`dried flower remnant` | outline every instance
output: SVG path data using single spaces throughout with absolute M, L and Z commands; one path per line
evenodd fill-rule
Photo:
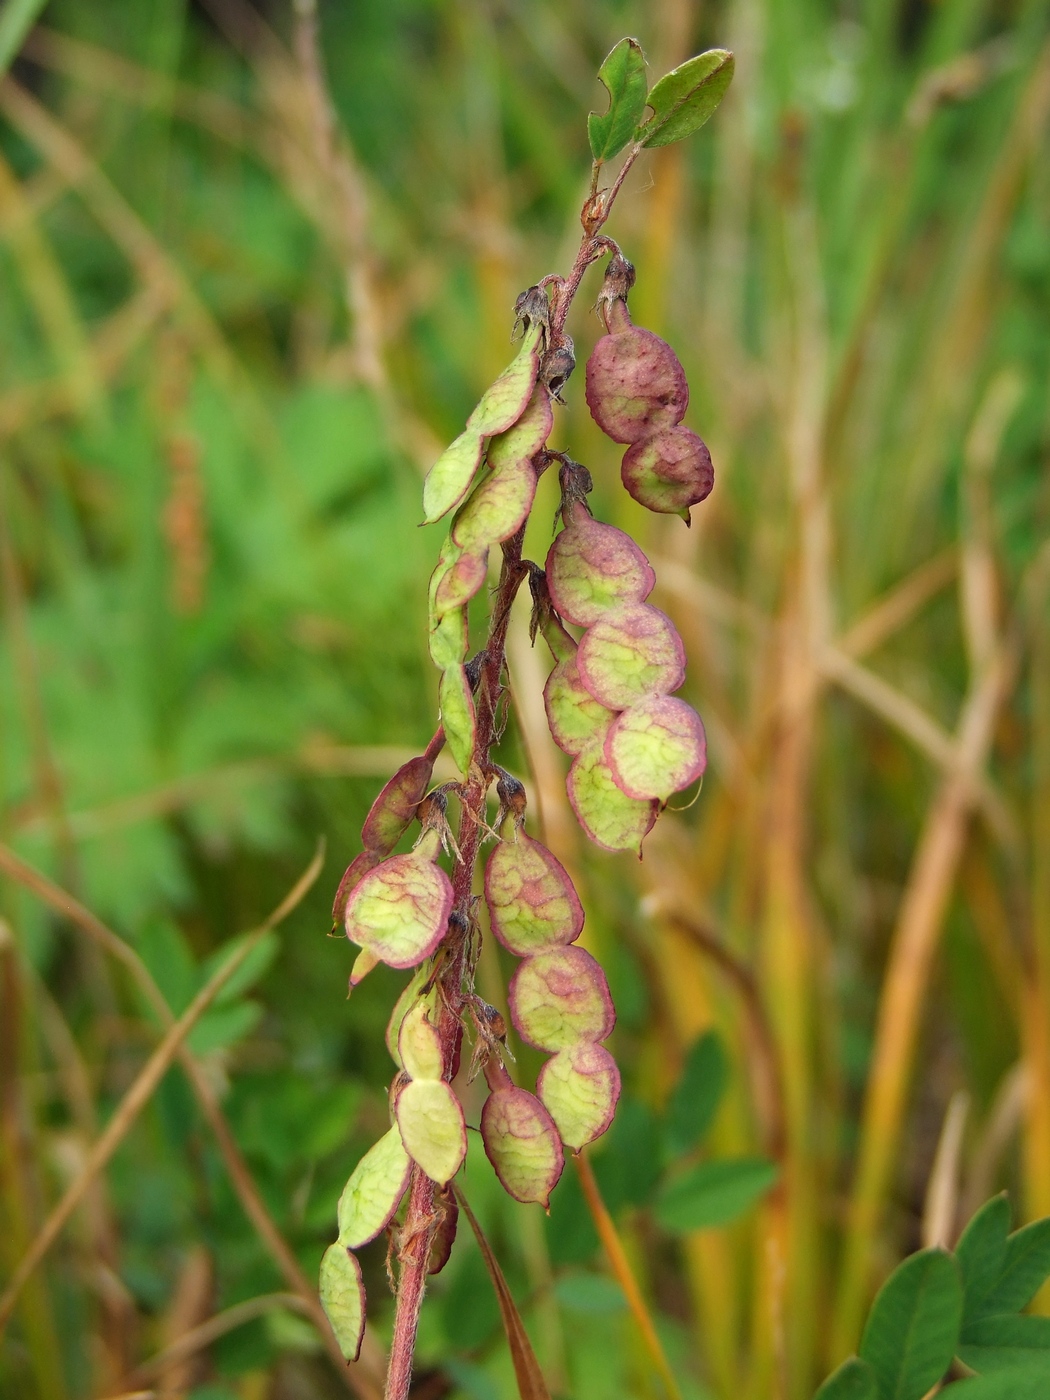
M 526 829 L 525 787 L 492 760 L 508 715 L 505 650 L 510 607 L 527 577 L 534 595 L 534 620 L 555 658 L 543 697 L 554 741 L 572 758 L 566 788 L 582 828 L 600 847 L 637 852 L 669 796 L 701 776 L 706 752 L 701 719 L 675 692 L 684 680 L 684 650 L 670 618 L 648 602 L 656 579 L 645 553 L 623 531 L 594 519 L 588 505 L 590 473 L 547 445 L 576 360 L 565 320 L 588 266 L 609 257 L 598 306 L 607 329 L 587 365 L 586 399 L 598 424 L 626 449 L 621 477 L 633 497 L 657 511 L 685 513 L 712 488 L 710 458 L 700 438 L 682 423 L 689 393 L 680 361 L 664 340 L 632 324 L 626 305 L 636 271 L 603 229 L 627 170 L 643 148 L 677 139 L 707 119 L 728 83 L 733 57 L 720 50 L 690 61 L 647 90 L 644 59 L 636 40 L 623 40 L 601 67 L 609 111 L 590 117 L 593 183 L 582 212 L 584 239 L 568 276 L 547 275 L 521 294 L 514 305 L 515 358 L 482 396 L 462 431 L 430 469 L 423 489 L 424 523 L 451 516 L 428 590 L 428 646 L 438 679 L 440 728 L 425 753 L 402 766 L 379 794 L 362 828 L 362 849 L 340 882 L 333 914 L 360 950 L 351 975 L 352 987 L 378 962 L 413 971 L 391 1012 L 385 1039 L 395 1067 L 389 1092 L 392 1125 L 356 1166 L 339 1200 L 339 1236 L 322 1261 L 321 1298 L 346 1357 L 357 1356 L 364 1325 L 364 1292 L 354 1250 L 388 1231 L 398 1294 L 386 1400 L 407 1400 L 418 1317 L 427 1275 L 443 1268 L 454 1243 L 458 1213 L 452 1183 L 468 1151 L 466 1119 L 455 1087 L 465 1036 L 470 1040 L 468 1080 L 482 1070 L 489 1090 L 479 1119 L 483 1147 L 501 1184 L 515 1200 L 547 1206 L 568 1149 L 578 1151 L 609 1128 L 620 1090 L 620 1071 L 603 1043 L 614 1030 L 615 1014 L 605 973 L 578 943 L 585 913 L 567 871 Z M 478 996 L 473 983 L 482 934 L 473 878 L 483 839 L 496 839 L 485 866 L 484 896 L 491 933 L 520 962 L 508 985 L 508 1007 L 520 1038 L 548 1054 L 533 1092 L 510 1078 L 504 1018 Z M 560 462 L 562 525 L 542 569 L 521 555 L 539 478 L 552 462 Z M 469 607 L 484 589 L 496 545 L 504 556 L 484 644 L 471 655 Z M 446 744 L 462 778 L 431 791 L 435 758 Z M 611 188 L 598 188 L 602 165 L 626 148 L 623 166 Z M 485 803 L 493 782 L 500 805 L 493 832 Z M 455 840 L 445 818 L 450 796 L 461 812 Z M 416 821 L 421 831 L 410 852 L 396 849 Z

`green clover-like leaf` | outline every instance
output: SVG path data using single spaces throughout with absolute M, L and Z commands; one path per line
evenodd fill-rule
M 652 116 L 639 126 L 635 137 L 644 147 L 656 147 L 670 144 L 686 137 L 705 123 L 717 108 L 729 87 L 734 71 L 734 56 L 727 49 L 712 49 L 692 58 L 660 79 L 648 93 L 647 104 L 652 110 Z
M 591 113 L 588 117 L 588 135 L 594 160 L 599 162 L 611 159 L 628 143 L 645 110 L 647 83 L 644 57 L 640 44 L 634 38 L 624 38 L 617 43 L 600 66 L 598 77 L 609 93 L 609 108 L 605 114 Z

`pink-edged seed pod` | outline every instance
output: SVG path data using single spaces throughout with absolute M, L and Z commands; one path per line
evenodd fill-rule
M 576 651 L 579 677 L 587 691 L 600 703 L 617 711 L 625 709 L 649 697 L 674 691 L 684 682 L 685 656 L 683 644 L 671 620 L 661 611 L 647 604 L 636 604 L 623 607 L 587 628 Z
M 551 1114 L 534 1095 L 523 1089 L 512 1086 L 495 1089 L 486 1100 L 481 1116 L 480 1129 L 486 1153 L 504 1189 L 519 1202 L 540 1204 L 547 1210 L 551 1192 L 561 1176 L 564 1162 L 561 1140 Z
M 488 451 L 488 465 L 495 473 L 511 460 L 532 459 L 545 445 L 553 428 L 553 412 L 550 395 L 544 385 L 537 383 L 524 411 L 511 428 L 491 439 Z
M 567 778 L 567 793 L 574 812 L 587 836 L 598 846 L 609 851 L 630 851 L 640 857 L 643 840 L 655 823 L 658 812 L 658 803 L 630 797 L 618 786 L 605 759 L 603 742 L 596 742 L 581 751 L 574 760 Z
M 634 442 L 624 454 L 621 467 L 621 479 L 629 494 L 640 504 L 657 513 L 680 514 L 689 522 L 689 508 L 705 499 L 714 487 L 714 471 L 708 447 L 695 432 L 681 424 L 661 428 Z
M 600 704 L 584 687 L 580 678 L 573 643 L 573 653 L 566 659 L 558 663 L 551 672 L 544 687 L 544 704 L 551 734 L 556 744 L 565 752 L 574 756 L 596 741 L 602 742 L 617 713 Z
M 440 1036 L 437 1027 L 431 1022 L 426 1001 L 420 1000 L 408 1008 L 402 1020 L 398 1035 L 398 1057 L 402 1068 L 414 1080 L 441 1079 L 443 1070 L 443 1060 Z
M 387 858 L 367 874 L 350 893 L 345 912 L 345 925 L 348 938 L 396 969 L 414 967 L 432 954 L 444 936 L 453 902 L 452 885 L 444 871 L 433 863 L 440 846 L 440 835 L 432 830 L 425 833 L 413 851 Z
M 360 1265 L 353 1253 L 341 1243 L 335 1243 L 327 1249 L 322 1259 L 320 1271 L 320 1300 L 345 1360 L 352 1362 L 358 1360 L 364 1333 L 366 1305 L 366 1297 Z
M 447 1185 L 435 1192 L 435 1208 L 439 1216 L 439 1221 L 431 1242 L 427 1273 L 432 1276 L 441 1272 L 449 1260 L 457 1232 L 459 1212 L 453 1189 Z
M 536 474 L 529 457 L 509 459 L 478 485 L 458 514 L 452 526 L 452 538 L 461 549 L 487 555 L 488 546 L 507 538 L 514 533 L 529 514 L 536 491 Z
M 616 783 L 630 798 L 667 800 L 671 794 L 689 786 L 703 774 L 706 766 L 706 736 L 700 716 L 685 701 L 663 694 L 643 701 L 621 713 L 611 725 L 605 740 L 604 755 Z
M 423 967 L 417 967 L 412 976 L 404 986 L 392 1010 L 385 1033 L 385 1043 L 392 1059 L 400 1068 L 404 1068 L 401 1062 L 398 1044 L 401 1026 L 406 1015 L 419 998 L 428 977 L 428 970 Z
M 350 893 L 363 877 L 381 861 L 383 853 L 365 849 L 350 863 L 340 881 L 333 903 L 333 922 L 337 925 L 343 922 L 347 903 Z
M 607 304 L 605 311 L 610 332 L 598 340 L 586 366 L 586 400 L 596 424 L 613 440 L 622 443 L 632 443 L 658 428 L 680 423 L 688 407 L 689 393 L 684 371 L 673 349 L 658 336 L 631 323 L 625 302 L 615 299 Z
M 481 590 L 487 577 L 488 555 L 487 547 L 472 549 L 464 548 L 446 562 L 438 565 L 441 575 L 433 594 L 432 613 L 436 619 L 443 618 L 446 614 L 462 608 Z
M 432 608 L 428 636 L 428 644 L 431 660 L 442 671 L 452 666 L 459 665 L 466 659 L 469 642 L 467 610 L 464 606 L 445 612 L 439 617 L 435 616 Z
M 472 692 L 465 668 L 462 664 L 453 664 L 442 671 L 438 689 L 439 713 L 449 751 L 463 775 L 468 773 L 476 739 L 476 715 Z
M 376 852 L 383 856 L 390 854 L 401 837 L 415 818 L 419 804 L 426 794 L 433 772 L 433 761 L 424 755 L 411 759 L 400 767 L 382 788 L 371 807 L 362 829 L 362 838 L 365 849 Z
M 411 1170 L 411 1162 L 402 1142 L 399 1129 L 395 1124 L 363 1157 L 345 1185 L 338 1204 L 339 1243 L 351 1249 L 358 1249 L 378 1236 L 394 1216 L 407 1188 Z
M 570 944 L 578 938 L 584 924 L 584 912 L 571 880 L 563 866 L 547 848 L 521 830 L 498 842 L 485 868 L 484 887 L 493 933 L 510 952 L 522 957 L 553 947 Z
M 594 958 L 582 948 L 567 945 L 526 958 L 514 973 L 508 988 L 508 1002 L 514 1024 L 524 1042 L 540 1050 L 555 1051 L 584 1040 L 601 1041 L 610 1034 L 615 1024 L 615 1013 L 604 972 Z
M 655 575 L 644 553 L 626 533 L 614 527 L 594 520 L 583 501 L 575 501 L 566 509 L 567 523 L 552 544 L 546 562 L 547 585 L 555 608 L 564 619 L 578 626 L 589 627 L 621 604 L 640 604 L 648 597 L 655 583 Z
M 450 1085 L 442 1079 L 420 1079 L 405 1083 L 396 1097 L 395 1113 L 404 1146 L 409 1155 L 430 1179 L 443 1186 L 456 1174 L 463 1162 L 467 1148 L 466 1126 L 461 1105 Z
M 562 1049 L 545 1063 L 538 1076 L 537 1093 L 551 1115 L 564 1144 L 574 1150 L 578 1150 L 604 1133 L 612 1122 L 621 1087 L 619 1070 L 611 1054 L 602 1046 L 593 1042 L 582 1042 Z

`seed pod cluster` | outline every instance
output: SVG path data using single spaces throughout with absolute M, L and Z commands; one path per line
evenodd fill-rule
M 683 368 L 671 347 L 655 334 L 632 324 L 626 298 L 633 280 L 633 267 L 618 253 L 610 261 L 598 306 L 608 333 L 598 340 L 586 366 L 586 398 L 593 418 L 612 440 L 628 446 L 620 466 L 623 484 L 634 499 L 654 512 L 679 514 L 689 523 L 689 507 L 703 500 L 712 490 L 714 476 L 710 453 L 698 435 L 682 423 L 690 398 Z
M 557 744 L 573 758 L 566 787 L 576 816 L 591 839 L 606 849 L 637 851 L 669 795 L 690 785 L 704 772 L 707 744 L 701 719 L 687 703 L 671 695 L 684 681 L 684 647 L 669 617 L 646 602 L 656 579 L 645 555 L 626 533 L 593 518 L 576 485 L 581 469 L 572 464 L 562 469 L 565 528 L 557 535 L 546 560 L 546 584 L 552 609 L 541 609 L 540 626 L 557 662 L 545 685 L 544 700 L 551 732 Z M 584 629 L 578 645 L 562 625 L 560 618 Z
M 553 426 L 550 390 L 537 379 L 545 327 L 542 315 L 528 321 L 523 345 L 517 358 L 486 393 L 468 421 L 466 432 L 444 453 L 428 474 L 424 497 L 428 523 L 459 505 L 429 584 L 429 646 L 432 659 L 442 673 L 439 688 L 439 710 L 449 748 L 462 771 L 466 774 L 474 744 L 476 720 L 471 689 L 464 664 L 468 648 L 467 604 L 485 582 L 490 547 L 510 537 L 527 518 L 534 499 L 537 475 L 533 460 L 544 446 Z M 471 483 L 483 459 L 490 470 L 470 492 Z M 544 294 L 533 288 L 533 302 L 547 305 Z
M 511 815 L 485 869 L 485 894 L 493 934 L 510 952 L 523 959 L 510 982 L 508 1000 L 514 1025 L 527 1044 L 553 1054 L 540 1071 L 537 1090 L 544 1121 L 551 1122 L 563 1144 L 576 1150 L 603 1133 L 611 1121 L 620 1089 L 620 1077 L 614 1060 L 601 1043 L 613 1032 L 615 1016 L 606 978 L 599 964 L 586 950 L 572 946 L 582 931 L 585 916 L 570 877 L 551 852 L 524 832 L 523 819 Z M 540 1115 L 530 1108 L 528 1129 L 517 1129 L 516 1140 L 527 1136 L 536 1157 L 553 1177 L 547 1186 L 537 1166 L 536 1176 L 549 1194 L 561 1171 L 561 1149 L 551 1154 L 549 1134 L 542 1134 Z M 492 1148 L 486 1136 L 486 1147 L 503 1180 L 497 1160 L 508 1149 Z

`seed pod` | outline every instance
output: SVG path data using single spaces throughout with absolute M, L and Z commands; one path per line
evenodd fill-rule
M 465 607 L 461 607 L 437 617 L 432 613 L 428 640 L 430 655 L 434 665 L 443 671 L 449 667 L 461 665 L 466 657 L 468 646 L 468 621 Z
M 526 1043 L 542 1050 L 555 1051 L 584 1040 L 604 1040 L 611 1032 L 615 1023 L 615 1013 L 604 973 L 594 958 L 583 949 L 569 946 L 552 949 L 527 958 L 514 973 L 508 988 L 508 1001 L 514 1025 Z
M 544 689 L 544 704 L 552 737 L 563 751 L 574 756 L 594 742 L 604 742 L 604 737 L 616 716 L 615 712 L 602 705 L 590 695 L 580 680 L 573 642 L 573 652 L 567 659 L 558 663 L 550 673 Z
M 355 1250 L 376 1238 L 392 1219 L 408 1185 L 412 1164 L 404 1148 L 398 1128 L 395 1124 L 362 1158 L 344 1187 L 338 1203 L 339 1244 Z
M 407 1082 L 398 1094 L 395 1110 L 397 1122 L 404 1145 L 409 1155 L 430 1179 L 443 1186 L 457 1173 L 466 1153 L 466 1127 L 461 1106 L 450 1085 L 443 1080 L 423 1079 Z
M 421 990 L 427 980 L 427 970 L 419 966 L 406 984 L 399 996 L 390 1015 L 385 1035 L 385 1042 L 391 1057 L 399 1068 L 403 1068 L 398 1047 L 398 1040 L 402 1023 L 406 1015 L 418 998 Z
M 352 1252 L 337 1242 L 327 1249 L 322 1259 L 320 1271 L 320 1301 L 345 1359 L 352 1362 L 358 1359 L 364 1332 L 366 1301 L 360 1265 Z
M 588 837 L 602 848 L 611 851 L 631 851 L 640 856 L 642 842 L 655 823 L 658 807 L 654 801 L 644 801 L 627 796 L 617 784 L 604 757 L 602 744 L 595 743 L 581 751 L 572 764 L 567 779 L 567 792 L 573 811 Z
M 418 1000 L 403 1017 L 398 1036 L 398 1055 L 402 1068 L 414 1080 L 436 1080 L 442 1078 L 443 1064 L 440 1036 L 437 1029 L 429 1019 L 427 1005 Z
M 682 514 L 689 521 L 689 507 L 705 499 L 712 492 L 714 472 L 709 451 L 702 439 L 689 428 L 680 424 L 660 429 L 634 442 L 623 455 L 621 478 L 630 495 L 640 504 L 654 512 Z
M 538 1076 L 537 1092 L 551 1116 L 565 1145 L 577 1150 L 604 1133 L 612 1122 L 621 1087 L 620 1074 L 614 1059 L 605 1048 L 595 1042 L 583 1042 L 561 1050 L 545 1063 Z
M 653 695 L 665 694 L 678 688 L 685 678 L 685 658 L 683 645 L 671 620 L 659 610 L 646 604 L 636 604 L 623 607 L 589 627 L 581 640 L 577 653 L 578 676 L 587 690 L 599 703 L 616 710 L 625 709 Z
M 468 773 L 474 748 L 476 732 L 476 720 L 473 699 L 465 668 L 461 665 L 452 665 L 443 670 L 439 684 L 438 696 L 440 717 L 450 751 L 461 772 Z
M 346 907 L 345 924 L 348 937 L 392 967 L 405 968 L 416 966 L 432 953 L 444 936 L 453 901 L 452 887 L 447 875 L 433 861 L 439 849 L 440 839 L 436 831 L 427 832 L 412 852 L 390 857 L 371 870 L 351 893 Z
M 427 1273 L 431 1275 L 439 1274 L 448 1262 L 457 1232 L 459 1209 L 452 1189 L 446 1186 L 435 1192 L 435 1207 L 439 1213 L 440 1219 L 431 1243 Z
M 489 545 L 505 539 L 514 533 L 530 511 L 536 488 L 536 474 L 529 457 L 511 457 L 480 483 L 456 517 L 452 527 L 452 538 L 463 550 L 486 551 Z
M 606 308 L 610 333 L 598 340 L 586 366 L 586 399 L 593 418 L 608 436 L 619 443 L 632 443 L 659 428 L 669 427 L 681 421 L 688 405 L 688 388 L 681 364 L 669 345 L 653 333 L 632 325 L 624 301 L 614 300 Z
M 366 849 L 357 856 L 346 869 L 338 887 L 334 898 L 332 915 L 334 924 L 342 923 L 345 916 L 346 903 L 352 890 L 368 871 L 375 867 L 381 859 L 381 854 Z
M 546 847 L 529 837 L 521 830 L 508 839 L 501 840 L 488 860 L 485 872 L 485 895 L 494 936 L 516 956 L 527 956 L 545 949 L 573 943 L 583 929 L 584 912 L 570 878 L 560 863 Z
M 436 622 L 455 609 L 464 609 L 466 603 L 478 593 L 483 586 L 487 575 L 488 547 L 458 550 L 445 566 L 439 565 L 441 573 L 435 589 L 431 607 L 432 616 Z
M 562 1172 L 564 1160 L 559 1134 L 549 1112 L 535 1096 L 522 1088 L 507 1087 L 494 1090 L 487 1099 L 481 1115 L 480 1128 L 485 1150 L 504 1189 L 515 1199 L 524 1203 L 535 1202 L 547 1209 L 550 1195 Z
M 648 597 L 655 583 L 655 575 L 644 553 L 624 531 L 594 520 L 582 502 L 574 502 L 567 510 L 568 520 L 565 528 L 554 540 L 546 560 L 546 575 L 550 596 L 559 614 L 573 624 L 588 627 L 597 622 L 611 610 L 623 604 L 641 604 Z
M 621 713 L 610 727 L 605 741 L 604 754 L 616 784 L 630 797 L 666 801 L 672 793 L 686 788 L 703 774 L 706 766 L 706 737 L 700 717 L 685 701 L 664 695 L 645 700 Z
M 362 838 L 365 848 L 384 856 L 389 854 L 415 818 L 418 806 L 425 795 L 433 774 L 433 760 L 420 756 L 411 759 L 400 767 L 384 786 L 374 801 L 362 828 Z

